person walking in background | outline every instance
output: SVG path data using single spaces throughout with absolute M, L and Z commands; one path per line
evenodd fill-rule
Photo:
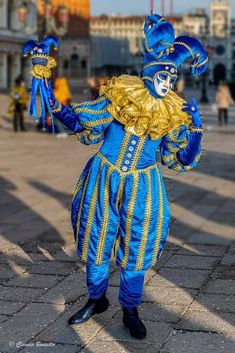
M 228 109 L 230 105 L 234 104 L 229 88 L 226 84 L 220 84 L 216 93 L 216 103 L 218 111 L 218 122 L 221 127 L 223 124 L 223 122 L 226 126 L 228 122 Z
M 9 94 L 10 98 L 10 101 L 9 112 L 13 117 L 13 128 L 15 132 L 17 132 L 19 126 L 21 131 L 25 131 L 24 120 L 24 112 L 27 108 L 28 100 L 28 94 L 23 80 L 21 76 L 20 76 L 15 80 L 15 84 L 11 89 Z

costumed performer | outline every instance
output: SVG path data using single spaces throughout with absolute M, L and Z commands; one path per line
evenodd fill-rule
M 146 335 L 146 329 L 138 314 L 137 308 L 141 301 L 145 271 L 158 261 L 166 242 L 170 219 L 170 212 L 162 174 L 162 169 L 157 160 L 157 151 L 160 152 L 162 164 L 177 172 L 189 171 L 197 165 L 200 158 L 202 134 L 202 126 L 198 107 L 195 100 L 187 103 L 171 90 L 177 78 L 177 71 L 185 60 L 191 58 L 191 73 L 195 76 L 202 74 L 207 66 L 208 57 L 203 45 L 195 38 L 187 36 L 175 37 L 173 26 L 163 17 L 158 15 L 152 15 L 147 18 L 144 28 L 145 37 L 144 46 L 144 66 L 140 77 L 125 75 L 114 77 L 105 85 L 100 87 L 100 96 L 95 100 L 89 100 L 83 103 L 70 106 L 62 105 L 56 100 L 50 87 L 50 82 L 41 77 L 45 85 L 53 115 L 77 135 L 78 140 L 86 145 L 102 142 L 99 151 L 90 158 L 80 176 L 73 196 L 71 216 L 78 254 L 86 264 L 89 300 L 84 307 L 69 319 L 69 324 L 81 324 L 95 314 L 99 314 L 107 310 L 109 303 L 106 296 L 109 274 L 109 266 L 113 248 L 116 249 L 116 264 L 121 267 L 119 297 L 119 302 L 123 310 L 123 322 L 134 338 L 143 339 Z

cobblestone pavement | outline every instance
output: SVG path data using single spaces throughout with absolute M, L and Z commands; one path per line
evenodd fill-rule
M 78 143 L 74 137 L 64 139 L 53 136 L 34 132 L 32 120 L 27 121 L 28 132 L 13 134 L 10 119 L 3 116 L 0 120 L 0 168 L 1 172 L 0 197 L 1 202 L 0 221 L 0 343 L 0 352 L 44 353 L 104 353 L 108 352 L 185 353 L 234 353 L 235 341 L 235 190 L 234 182 L 235 142 L 235 111 L 232 112 L 229 126 L 221 128 L 209 108 L 202 107 L 205 117 L 204 153 L 200 166 L 191 172 L 180 175 L 164 170 L 173 219 L 168 243 L 159 263 L 147 273 L 143 302 L 140 308 L 140 314 L 148 329 L 146 340 L 138 341 L 131 338 L 121 322 L 121 314 L 117 299 L 119 276 L 119 271 L 112 265 L 108 296 L 111 304 L 107 312 L 91 319 L 88 323 L 71 328 L 66 320 L 86 302 L 86 293 L 84 267 L 76 258 L 69 218 L 69 207 L 72 193 L 77 179 L 87 159 L 96 151 L 98 146 L 84 146 Z M 4 116 L 4 97 L 1 97 L 1 109 Z

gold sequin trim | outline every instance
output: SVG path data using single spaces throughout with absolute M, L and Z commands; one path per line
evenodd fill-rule
M 143 138 L 140 139 L 136 152 L 135 153 L 135 155 L 131 166 L 131 170 L 134 170 L 136 167 L 140 157 L 140 153 L 142 152 L 144 144 L 145 144 L 147 137 Z
M 109 215 L 109 189 L 110 179 L 112 171 L 111 169 L 108 169 L 108 172 L 106 178 L 104 192 L 104 214 L 100 237 L 99 242 L 98 248 L 96 261 L 96 265 L 97 265 L 101 264 L 102 260 L 105 242 L 105 241 L 107 234 L 107 230 Z
M 85 179 L 86 175 L 85 173 L 84 175 L 82 175 L 78 183 L 77 182 L 77 186 L 76 186 L 72 200 L 72 202 L 73 202 L 77 195 L 79 191 L 80 190 L 83 183 Z
M 126 268 L 127 263 L 129 255 L 129 245 L 131 238 L 131 226 L 133 214 L 135 203 L 138 187 L 139 175 L 137 174 L 133 174 L 133 184 L 130 201 L 128 207 L 126 218 L 126 232 L 124 240 L 124 257 L 121 263 L 121 267 L 124 268 Z
M 116 168 L 120 168 L 120 167 L 122 163 L 122 161 L 126 152 L 126 149 L 128 145 L 130 137 L 131 136 L 130 133 L 126 132 L 122 141 L 119 154 L 118 157 L 118 158 L 115 164 L 118 167 Z
M 62 110 L 62 106 L 60 102 L 57 108 L 52 108 L 51 112 L 52 110 L 52 114 L 53 112 L 55 114 L 61 111 Z
M 106 112 L 107 112 L 107 108 L 106 108 L 99 110 L 94 110 L 84 107 L 79 107 L 75 109 L 74 110 L 76 114 L 77 114 L 81 112 L 85 112 L 86 113 L 95 115 L 102 114 Z
M 153 266 L 156 262 L 157 255 L 159 250 L 160 240 L 161 242 L 162 230 L 164 213 L 163 204 L 162 187 L 160 174 L 158 170 L 157 169 L 158 187 L 159 187 L 158 190 L 159 208 L 158 219 L 157 226 L 156 241 L 153 254 L 152 260 L 152 264 Z
M 85 233 L 84 238 L 84 242 L 82 252 L 82 260 L 85 261 L 87 260 L 88 251 L 90 236 L 91 230 L 93 223 L 94 216 L 96 207 L 95 208 L 97 201 L 99 188 L 100 186 L 100 169 L 101 169 L 103 165 L 103 161 L 101 159 L 101 162 L 97 172 L 97 177 L 95 185 L 90 204 L 89 211 L 87 219 L 87 224 Z
M 103 124 L 107 124 L 113 121 L 113 117 L 112 116 L 107 118 L 94 120 L 93 121 L 89 121 L 85 122 L 86 121 L 81 121 L 81 125 L 85 127 L 91 127 L 98 126 Z
M 191 128 L 190 131 L 193 132 L 201 132 L 199 133 L 203 132 L 203 128 Z
M 151 175 L 149 170 L 147 174 L 146 173 L 147 181 L 147 195 L 145 209 L 146 211 L 144 219 L 143 234 L 141 238 L 139 253 L 137 262 L 136 266 L 136 270 L 141 270 L 143 265 L 144 255 L 146 247 L 146 245 L 148 237 L 148 233 L 149 223 L 151 215 L 151 196 L 152 192 L 151 187 Z
M 174 46 L 175 44 L 184 46 L 187 50 L 188 49 L 192 57 L 194 58 L 194 55 L 191 47 L 185 43 L 183 42 L 174 42 Z
M 152 62 L 144 66 L 144 70 L 145 69 L 152 66 L 160 65 L 164 65 L 175 66 L 173 67 L 177 68 L 174 62 L 168 62 L 164 61 L 162 62 L 156 61 L 158 62 Z

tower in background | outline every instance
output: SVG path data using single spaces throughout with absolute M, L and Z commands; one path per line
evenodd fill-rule
M 226 0 L 213 0 L 212 2 L 211 0 L 210 11 L 210 35 L 214 37 L 222 38 L 226 38 L 230 35 L 231 27 L 231 5 L 230 1 Z

